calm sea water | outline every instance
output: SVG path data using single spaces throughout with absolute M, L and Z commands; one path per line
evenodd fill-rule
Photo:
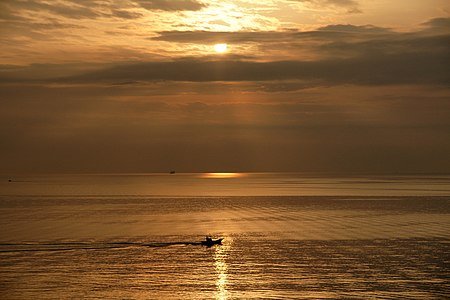
M 444 299 L 450 296 L 450 176 L 436 176 L 330 178 L 305 176 L 300 174 L 165 174 L 18 176 L 13 178 L 0 177 L 0 299 L 334 299 L 338 298 L 355 299 Z M 207 235 L 224 238 L 224 245 L 208 248 L 197 244 Z

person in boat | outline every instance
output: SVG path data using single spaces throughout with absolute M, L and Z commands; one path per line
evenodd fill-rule
M 201 244 L 206 246 L 208 247 L 212 247 L 214 245 L 222 245 L 222 242 L 223 238 L 217 239 L 218 240 L 213 240 L 211 237 L 207 236 L 206 237 L 204 241 L 201 241 Z

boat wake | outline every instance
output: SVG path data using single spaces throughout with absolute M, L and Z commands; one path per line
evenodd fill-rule
M 202 245 L 202 242 L 154 242 L 150 243 L 132 242 L 63 242 L 59 243 L 0 243 L 0 253 L 23 252 L 39 252 L 62 251 L 91 250 L 96 250 L 117 249 L 133 247 L 152 247 L 150 248 L 177 246 Z

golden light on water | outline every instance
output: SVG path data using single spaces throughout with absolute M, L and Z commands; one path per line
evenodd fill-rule
M 217 293 L 215 298 L 218 300 L 224 300 L 229 298 L 227 288 L 228 281 L 227 276 L 228 266 L 227 268 L 226 258 L 230 249 L 230 244 L 224 244 L 219 247 L 215 247 L 214 261 L 215 267 L 217 274 L 216 287 Z
M 200 176 L 203 178 L 215 178 L 219 179 L 230 178 L 234 178 L 243 177 L 244 175 L 244 173 L 236 173 L 220 172 L 214 173 L 205 173 Z

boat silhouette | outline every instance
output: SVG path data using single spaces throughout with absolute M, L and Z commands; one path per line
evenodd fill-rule
M 207 246 L 208 247 L 212 247 L 214 245 L 222 245 L 222 242 L 223 238 L 215 239 L 209 238 L 211 237 L 205 237 L 207 238 L 203 241 L 201 241 L 201 245 Z

